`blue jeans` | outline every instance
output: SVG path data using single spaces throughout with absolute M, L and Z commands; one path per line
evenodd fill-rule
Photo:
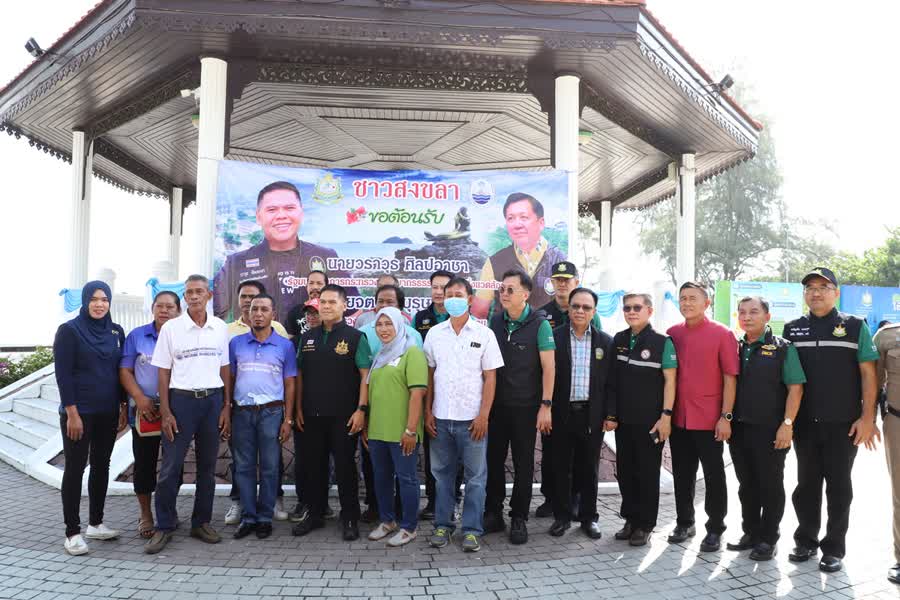
M 162 458 L 155 496 L 155 503 L 157 522 L 156 529 L 160 531 L 175 531 L 177 518 L 176 503 L 185 457 L 192 440 L 194 441 L 196 461 L 196 491 L 191 522 L 192 529 L 211 522 L 215 487 L 215 467 L 219 444 L 218 419 L 223 406 L 223 395 L 221 390 L 204 398 L 198 398 L 170 390 L 169 406 L 177 422 L 178 431 L 171 442 L 162 434 Z
M 395 475 L 399 484 L 402 513 L 399 523 L 400 527 L 410 532 L 416 531 L 417 526 L 419 499 L 419 485 L 417 475 L 418 444 L 411 455 L 404 456 L 399 442 L 389 442 L 378 440 L 369 440 L 369 450 L 373 468 L 375 493 L 379 510 L 379 519 L 387 524 L 397 520 L 394 512 L 395 498 L 394 481 Z
M 232 443 L 235 465 L 235 479 L 240 497 L 243 523 L 271 523 L 273 516 L 278 486 L 281 444 L 278 438 L 284 412 L 282 405 L 259 410 L 234 408 L 232 412 Z M 260 475 L 257 479 L 257 466 Z M 257 496 L 257 483 L 259 488 Z
M 437 436 L 430 440 L 430 456 L 432 473 L 435 479 L 436 490 L 435 527 L 444 527 L 454 531 L 453 515 L 454 514 L 457 467 L 461 457 L 464 470 L 465 491 L 462 518 L 462 534 L 474 534 L 479 536 L 483 534 L 483 518 L 486 490 L 487 468 L 487 435 L 479 441 L 472 440 L 469 428 L 471 421 L 459 421 L 436 419 Z

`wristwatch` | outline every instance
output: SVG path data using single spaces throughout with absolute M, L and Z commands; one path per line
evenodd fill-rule
M 366 405 L 360 404 L 357 408 L 358 411 L 362 411 L 364 414 L 368 415 L 369 411 L 369 407 L 366 403 Z
M 733 419 L 733 414 L 730 412 L 726 412 L 721 414 L 721 418 L 723 418 L 730 423 Z
M 293 426 L 295 423 L 296 422 L 292 419 L 286 419 L 285 421 L 289 426 Z
M 666 416 L 672 416 L 673 414 L 673 410 L 671 409 L 665 409 L 665 408 L 662 410 L 662 414 Z
M 792 427 L 793 423 L 793 420 L 790 418 L 785 418 L 783 422 L 783 424 L 789 427 Z
M 546 407 L 551 407 L 552 405 L 552 400 L 546 399 L 545 399 L 541 401 L 541 404 Z
M 408 429 L 405 429 L 404 431 L 404 435 L 411 437 L 416 437 L 417 435 L 417 433 Z

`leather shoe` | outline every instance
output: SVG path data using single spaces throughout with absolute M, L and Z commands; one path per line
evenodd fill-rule
M 752 540 L 749 534 L 744 533 L 741 537 L 737 543 L 727 543 L 726 546 L 727 550 L 732 551 L 742 551 L 754 548 L 756 545 Z
M 700 552 L 714 552 L 719 550 L 721 545 L 721 535 L 717 533 L 709 532 L 702 541 L 700 547 Z
M 754 546 L 749 555 L 749 559 L 756 561 L 767 561 L 773 559 L 777 553 L 777 547 L 764 542 L 760 542 Z
M 602 538 L 602 532 L 599 525 L 596 521 L 585 521 L 581 523 L 581 528 L 584 533 L 591 539 L 598 539 Z
M 613 535 L 616 540 L 629 540 L 632 536 L 634 529 L 632 523 L 626 521 L 623 527 Z
M 357 522 L 354 520 L 348 520 L 344 522 L 343 533 L 342 537 L 344 541 L 354 541 L 359 539 L 359 531 Z
M 668 543 L 681 543 L 687 540 L 687 539 L 696 535 L 696 530 L 694 526 L 687 527 L 683 526 L 676 526 L 667 539 Z
M 517 517 L 512 519 L 510 527 L 509 538 L 511 543 L 515 545 L 525 544 L 528 540 L 528 533 L 525 519 Z
M 255 523 L 242 522 L 233 535 L 234 539 L 241 539 L 248 536 L 257 529 L 257 524 Z
M 842 567 L 842 560 L 839 558 L 832 555 L 823 555 L 819 563 L 819 570 L 824 572 L 831 573 L 840 571 Z
M 629 544 L 632 546 L 645 546 L 648 542 L 650 537 L 651 531 L 640 528 L 635 528 L 629 540 Z
M 268 522 L 264 523 L 258 523 L 256 530 L 256 537 L 259 539 L 264 539 L 270 537 L 272 533 L 273 529 L 272 523 Z
M 560 537 L 566 533 L 566 531 L 570 528 L 571 524 L 569 521 L 563 521 L 555 520 L 548 531 L 549 535 L 556 537 Z
M 900 585 L 900 563 L 898 563 L 889 569 L 887 579 L 891 582 L 895 584 Z
M 551 503 L 549 500 L 545 500 L 535 511 L 535 517 L 540 518 L 545 518 L 553 516 L 553 508 Z
M 817 554 L 817 549 L 800 545 L 796 545 L 792 550 L 788 557 L 791 562 L 804 562 Z
M 297 536 L 302 536 L 306 535 L 315 529 L 318 529 L 324 527 L 324 520 L 315 518 L 308 517 L 293 526 L 292 531 L 292 535 Z

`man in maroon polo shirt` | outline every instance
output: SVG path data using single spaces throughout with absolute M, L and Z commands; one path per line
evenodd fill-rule
M 724 443 L 731 435 L 732 409 L 735 401 L 736 377 L 739 372 L 738 344 L 735 337 L 729 329 L 708 319 L 704 313 L 711 303 L 706 289 L 697 282 L 685 282 L 679 290 L 679 308 L 686 322 L 671 327 L 667 333 L 673 340 L 679 360 L 676 397 L 670 442 L 672 456 L 677 518 L 676 526 L 668 539 L 669 543 L 680 543 L 695 535 L 694 504 L 695 486 L 698 464 L 702 465 L 706 489 L 705 504 L 707 534 L 700 545 L 701 552 L 719 551 L 721 535 L 726 528 L 724 521 L 727 510 L 727 495 L 723 456 Z

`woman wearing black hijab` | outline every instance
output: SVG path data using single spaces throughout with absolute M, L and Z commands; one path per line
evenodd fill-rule
M 85 538 L 103 540 L 118 537 L 119 533 L 102 524 L 109 474 L 110 458 L 118 431 L 126 426 L 124 407 L 127 400 L 119 381 L 118 367 L 125 339 L 123 328 L 112 322 L 110 315 L 111 289 L 102 281 L 90 281 L 82 289 L 82 305 L 79 315 L 59 327 L 54 342 L 55 373 L 61 397 L 60 416 L 65 462 L 61 491 L 66 532 L 65 549 L 71 555 L 87 554 L 89 548 L 81 535 L 80 505 L 83 474 L 89 459 L 91 468 L 88 482 L 90 518 Z

